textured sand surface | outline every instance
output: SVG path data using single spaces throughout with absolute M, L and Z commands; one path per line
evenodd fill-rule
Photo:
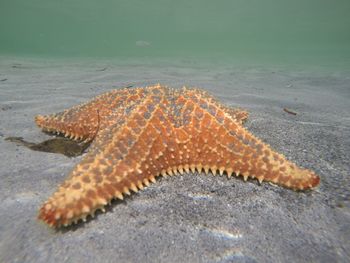
M 216 66 L 185 61 L 170 64 L 130 62 L 126 63 L 54 61 L 2 58 L 0 66 L 0 262 L 311 262 L 350 262 L 350 164 L 350 76 L 349 72 L 313 72 L 227 65 Z M 210 92 L 228 105 L 243 107 L 251 113 L 245 126 L 251 131 L 289 159 L 306 168 L 312 169 L 321 176 L 321 186 L 316 190 L 302 194 L 264 183 L 260 185 L 255 181 L 245 182 L 241 179 L 191 174 L 163 179 L 123 201 L 114 201 L 106 213 L 99 213 L 93 220 L 59 231 L 52 230 L 36 219 L 38 208 L 55 190 L 72 168 L 82 157 L 70 158 L 61 155 L 34 151 L 3 140 L 8 136 L 20 136 L 30 141 L 38 142 L 50 138 L 36 127 L 33 120 L 35 115 L 56 112 L 89 99 L 96 95 L 114 88 L 130 85 L 143 86 L 158 83 L 179 87 L 183 85 L 200 87 Z M 293 111 L 298 115 L 287 114 L 283 108 Z

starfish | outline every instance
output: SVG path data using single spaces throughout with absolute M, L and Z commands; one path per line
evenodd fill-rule
M 312 171 L 300 168 L 247 131 L 242 125 L 249 115 L 243 110 L 224 106 L 206 92 L 198 89 L 184 87 L 176 89 L 158 85 L 143 88 L 125 88 L 104 93 L 90 101 L 59 113 L 45 116 L 38 115 L 35 119 L 37 125 L 45 131 L 58 133 L 75 140 L 92 141 L 90 148 L 80 163 L 75 166 L 68 177 L 53 195 L 42 205 L 38 217 L 52 227 L 68 226 L 81 220 L 86 221 L 87 216 L 94 216 L 95 211 L 102 210 L 113 198 L 122 199 L 133 192 L 137 192 L 155 181 L 157 176 L 174 175 L 198 171 L 207 173 L 243 176 L 244 180 L 255 177 L 259 182 L 266 181 L 295 190 L 306 190 L 317 186 L 321 179 Z

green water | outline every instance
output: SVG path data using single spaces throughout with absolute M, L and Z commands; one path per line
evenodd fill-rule
M 181 0 L 55 0 L 0 0 L 0 55 L 36 56 L 41 57 L 85 57 L 108 58 L 199 58 L 225 60 L 243 60 L 267 63 L 276 62 L 281 63 L 308 64 L 349 67 L 350 63 L 350 0 Z

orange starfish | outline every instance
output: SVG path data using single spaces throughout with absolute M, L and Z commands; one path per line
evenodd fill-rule
M 67 179 L 40 209 L 39 218 L 54 227 L 65 226 L 94 214 L 97 209 L 104 211 L 104 207 L 114 198 L 123 199 L 123 194 L 130 195 L 130 190 L 135 192 L 156 181 L 156 177 L 160 175 L 166 176 L 195 170 L 222 174 L 226 173 L 229 178 L 233 173 L 237 176 L 241 174 L 246 181 L 248 177 L 255 178 L 260 182 L 267 181 L 296 190 L 310 189 L 318 185 L 320 180 L 314 172 L 297 167 L 282 155 L 275 152 L 267 145 L 248 132 L 241 124 L 248 118 L 248 112 L 223 106 L 204 91 L 186 88 L 174 89 L 158 85 L 153 87 L 114 90 L 99 96 L 91 101 L 56 114 L 36 117 L 36 124 L 44 130 L 62 134 L 76 140 L 94 140 L 89 150 L 81 162 L 72 171 Z

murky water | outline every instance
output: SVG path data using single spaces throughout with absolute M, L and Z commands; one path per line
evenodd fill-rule
M 140 1 L 142 0 L 120 1 L 108 0 L 104 1 L 80 0 L 71 1 L 39 0 L 28 1 L 20 0 L 1 0 L 0 5 L 0 54 L 27 55 L 45 57 L 58 57 L 137 58 L 151 59 L 161 57 L 171 60 L 173 58 L 203 58 L 211 60 L 226 60 L 256 63 L 272 63 L 302 65 L 307 64 L 345 68 L 350 68 L 350 2 L 346 0 L 329 1 L 325 0 L 297 0 L 291 1 L 269 0 L 223 0 L 219 1 L 199 0 L 174 1 L 166 0 Z

